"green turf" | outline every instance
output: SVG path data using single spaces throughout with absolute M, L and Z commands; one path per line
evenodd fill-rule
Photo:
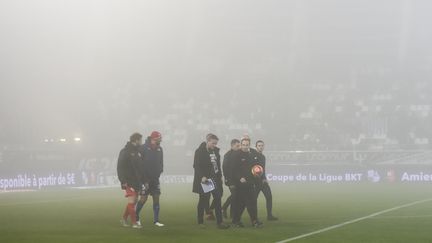
M 310 232 L 396 206 L 423 199 L 432 198 L 431 185 L 392 185 L 382 184 L 322 185 L 272 184 L 274 199 L 274 213 L 282 220 L 275 222 L 267 222 L 263 216 L 264 227 L 260 229 L 250 228 L 246 212 L 243 217 L 243 222 L 247 223 L 247 228 L 241 229 L 217 230 L 213 221 L 207 223 L 207 229 L 199 229 L 196 224 L 196 210 L 197 196 L 190 192 L 190 185 L 163 185 L 163 194 L 161 200 L 161 218 L 167 227 L 159 228 L 152 225 L 151 199 L 143 211 L 143 229 L 139 230 L 119 227 L 119 221 L 125 202 L 122 192 L 118 189 L 44 191 L 20 193 L 0 193 L 0 242 L 92 242 L 187 242 L 274 242 Z M 294 242 L 432 242 L 432 234 L 430 230 L 432 226 L 432 201 L 394 211 L 369 219 L 316 235 L 301 239 Z M 259 200 L 259 215 L 265 216 L 265 203 L 262 194 Z

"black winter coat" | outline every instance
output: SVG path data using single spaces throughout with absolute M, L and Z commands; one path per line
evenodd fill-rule
M 236 157 L 236 151 L 233 151 L 232 149 L 225 153 L 223 160 L 222 166 L 223 170 L 223 174 L 225 182 L 226 185 L 229 186 L 234 185 L 233 180 L 233 170 L 232 168 L 235 161 L 234 161 Z
M 163 171 L 163 151 L 162 147 L 158 146 L 156 148 L 152 148 L 150 140 L 150 138 L 148 138 L 145 143 L 145 144 L 138 149 L 142 152 L 143 158 L 139 166 L 140 174 L 150 181 L 154 180 L 158 180 L 160 176 Z M 145 181 L 146 184 L 149 181 Z
M 257 178 L 252 175 L 252 171 L 251 171 L 253 166 L 259 164 L 258 158 L 252 149 L 250 152 L 245 152 L 240 150 L 240 151 L 235 152 L 235 159 L 233 160 L 233 164 L 231 168 L 232 170 L 232 184 L 236 186 L 254 185 L 258 182 L 259 178 Z M 246 183 L 241 183 L 240 181 L 241 177 L 246 179 Z
M 201 185 L 201 181 L 202 177 L 206 177 L 213 180 L 218 188 L 218 189 L 222 190 L 222 175 L 220 159 L 220 155 L 219 148 L 217 148 L 213 151 L 216 156 L 216 161 L 218 169 L 218 173 L 215 172 L 213 165 L 211 162 L 210 155 L 211 152 L 208 152 L 205 141 L 195 150 L 193 169 L 194 167 L 194 171 L 193 192 L 195 193 L 202 194 L 203 190 Z
M 141 188 L 142 182 L 144 179 L 139 172 L 138 167 L 142 160 L 142 156 L 138 149 L 138 146 L 133 145 L 132 143 L 128 142 L 124 148 L 120 151 L 118 160 L 117 169 L 118 178 L 121 184 L 126 184 L 131 187 L 138 191 Z

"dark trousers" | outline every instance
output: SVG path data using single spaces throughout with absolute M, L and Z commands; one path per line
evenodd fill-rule
M 218 224 L 222 223 L 222 212 L 221 205 L 222 191 L 221 189 L 217 187 L 216 189 L 212 191 L 212 192 L 199 194 L 199 200 L 197 208 L 198 214 L 198 224 L 203 224 L 204 222 L 204 213 L 206 208 L 208 208 L 210 197 L 212 194 L 214 204 L 216 220 Z
M 239 223 L 241 219 L 242 214 L 245 208 L 247 209 L 249 215 L 252 222 L 256 221 L 257 219 L 257 198 L 256 194 L 255 187 L 254 185 L 247 184 L 244 184 L 236 186 L 236 190 L 235 197 L 233 201 L 232 208 L 234 205 L 233 211 L 234 215 L 233 216 L 233 223 Z
M 258 198 L 260 192 L 262 191 L 264 195 L 266 201 L 267 217 L 272 216 L 272 194 L 271 189 L 268 183 L 261 183 L 258 185 L 256 185 L 256 194 Z
M 206 214 L 210 214 L 213 212 L 211 211 L 215 209 L 215 201 L 213 197 L 213 199 L 211 204 L 210 205 L 211 193 L 210 196 L 209 196 L 207 204 L 205 206 L 205 212 Z
M 231 193 L 231 195 L 227 198 L 225 202 L 222 206 L 222 210 L 225 211 L 230 207 L 230 214 L 232 218 L 233 214 L 233 202 L 235 195 L 235 189 L 233 189 L 229 188 L 229 189 Z M 231 204 L 231 208 L 230 206 Z

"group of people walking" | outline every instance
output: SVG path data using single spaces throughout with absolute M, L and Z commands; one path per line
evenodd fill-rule
M 220 150 L 217 146 L 219 140 L 217 136 L 210 133 L 195 151 L 193 165 L 194 170 L 193 191 L 199 195 L 197 210 L 197 222 L 200 227 L 205 228 L 204 215 L 207 214 L 207 219 L 216 219 L 218 229 L 226 229 L 230 227 L 245 227 L 240 218 L 246 208 L 253 227 L 260 227 L 264 224 L 258 219 L 257 199 L 262 191 L 266 199 L 267 220 L 277 220 L 272 213 L 272 193 L 265 174 L 266 158 L 263 153 L 265 144 L 261 139 L 255 143 L 256 149 L 251 148 L 251 140 L 248 135 L 240 139 L 232 139 L 230 151 L 226 152 L 221 163 Z M 117 167 L 118 178 L 124 191 L 127 202 L 120 224 L 126 227 L 141 228 L 140 213 L 150 195 L 153 200 L 153 224 L 159 227 L 165 226 L 159 219 L 160 205 L 159 201 L 161 193 L 159 178 L 163 171 L 163 150 L 161 146 L 162 136 L 160 132 L 152 131 L 143 144 L 143 136 L 138 133 L 132 134 L 126 145 L 120 152 Z M 222 206 L 223 184 L 228 187 L 230 194 Z M 255 165 L 259 165 L 263 170 L 258 176 L 251 171 Z M 228 218 L 228 206 L 232 221 L 231 225 L 223 222 L 223 217 Z M 210 207 L 210 197 L 214 198 Z M 131 225 L 127 224 L 130 218 Z
M 216 218 L 217 227 L 221 229 L 229 228 L 229 225 L 223 222 L 223 216 L 227 217 L 227 209 L 231 204 L 232 227 L 245 227 L 240 218 L 246 208 L 253 227 L 260 227 L 264 224 L 258 220 L 257 199 L 261 190 L 266 197 L 267 215 L 267 220 L 277 220 L 272 213 L 272 197 L 271 190 L 265 175 L 266 159 L 263 153 L 265 144 L 261 139 L 256 142 L 256 149 L 251 148 L 251 140 L 248 135 L 240 139 L 233 139 L 231 142 L 231 149 L 225 153 L 221 166 L 221 160 L 220 149 L 216 146 L 219 140 L 217 136 L 213 134 L 207 134 L 205 142 L 202 142 L 195 152 L 193 165 L 194 171 L 193 192 L 199 194 L 199 200 L 197 208 L 197 220 L 200 227 L 205 227 L 204 220 L 205 211 L 211 218 L 213 210 Z M 223 192 L 223 183 L 227 186 L 231 194 L 227 199 L 223 206 L 221 205 Z M 259 176 L 254 175 L 251 170 L 255 165 L 259 165 L 264 169 L 263 173 Z M 214 189 L 209 192 L 205 192 L 202 185 L 208 183 L 210 179 L 214 185 Z M 211 196 L 213 196 L 213 201 L 211 206 L 209 206 Z

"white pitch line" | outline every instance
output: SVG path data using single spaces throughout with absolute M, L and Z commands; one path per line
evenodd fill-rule
M 411 218 L 428 218 L 432 217 L 432 215 L 400 215 L 398 216 L 386 216 L 376 217 L 373 219 L 394 219 Z
M 281 241 L 275 242 L 278 243 L 284 243 L 289 242 L 307 237 L 318 234 L 338 228 L 351 224 L 367 219 L 383 214 L 393 211 L 398 210 L 402 208 L 409 207 L 414 205 L 432 201 L 432 198 L 428 198 L 430 199 L 425 199 L 398 206 L 388 209 L 377 212 L 366 216 L 351 220 L 335 225 L 331 226 L 315 231 L 290 238 Z

